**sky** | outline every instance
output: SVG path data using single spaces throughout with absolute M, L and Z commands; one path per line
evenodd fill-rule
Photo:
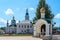
M 12 19 L 13 16 L 15 16 L 15 19 L 18 23 L 19 19 L 21 21 L 25 20 L 26 9 L 28 8 L 28 9 L 30 20 L 32 20 L 35 16 L 36 9 L 39 2 L 39 0 L 0 0 L 0 27 L 2 27 L 6 26 L 6 22 L 8 19 L 9 23 L 10 23 Z M 58 0 L 46 0 L 46 2 L 49 6 L 51 10 L 54 15 L 54 17 L 53 21 L 57 23 L 55 25 L 57 28 L 60 24 L 60 7 L 59 3 L 60 5 L 60 0 L 56 1 Z

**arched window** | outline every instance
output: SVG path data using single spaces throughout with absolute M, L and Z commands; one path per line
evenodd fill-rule
M 29 28 L 29 25 L 27 25 L 27 28 Z
M 23 30 L 22 31 L 23 33 Z

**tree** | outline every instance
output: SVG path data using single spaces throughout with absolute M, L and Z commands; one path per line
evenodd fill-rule
M 33 22 L 34 22 L 39 19 L 41 18 L 40 8 L 41 9 L 43 6 L 45 9 L 45 18 L 48 19 L 52 20 L 54 16 L 51 11 L 49 6 L 48 5 L 47 3 L 46 5 L 46 0 L 40 0 L 38 6 L 36 10 L 36 17 L 34 17 Z
M 5 27 L 1 27 L 0 29 L 3 30 L 5 30 Z

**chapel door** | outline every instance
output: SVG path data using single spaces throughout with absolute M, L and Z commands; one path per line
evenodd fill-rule
M 46 33 L 46 25 L 44 23 L 41 27 L 41 35 L 45 35 Z

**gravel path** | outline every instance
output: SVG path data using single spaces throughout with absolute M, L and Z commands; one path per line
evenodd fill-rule
M 42 40 L 42 39 L 29 36 L 0 36 L 0 40 Z

